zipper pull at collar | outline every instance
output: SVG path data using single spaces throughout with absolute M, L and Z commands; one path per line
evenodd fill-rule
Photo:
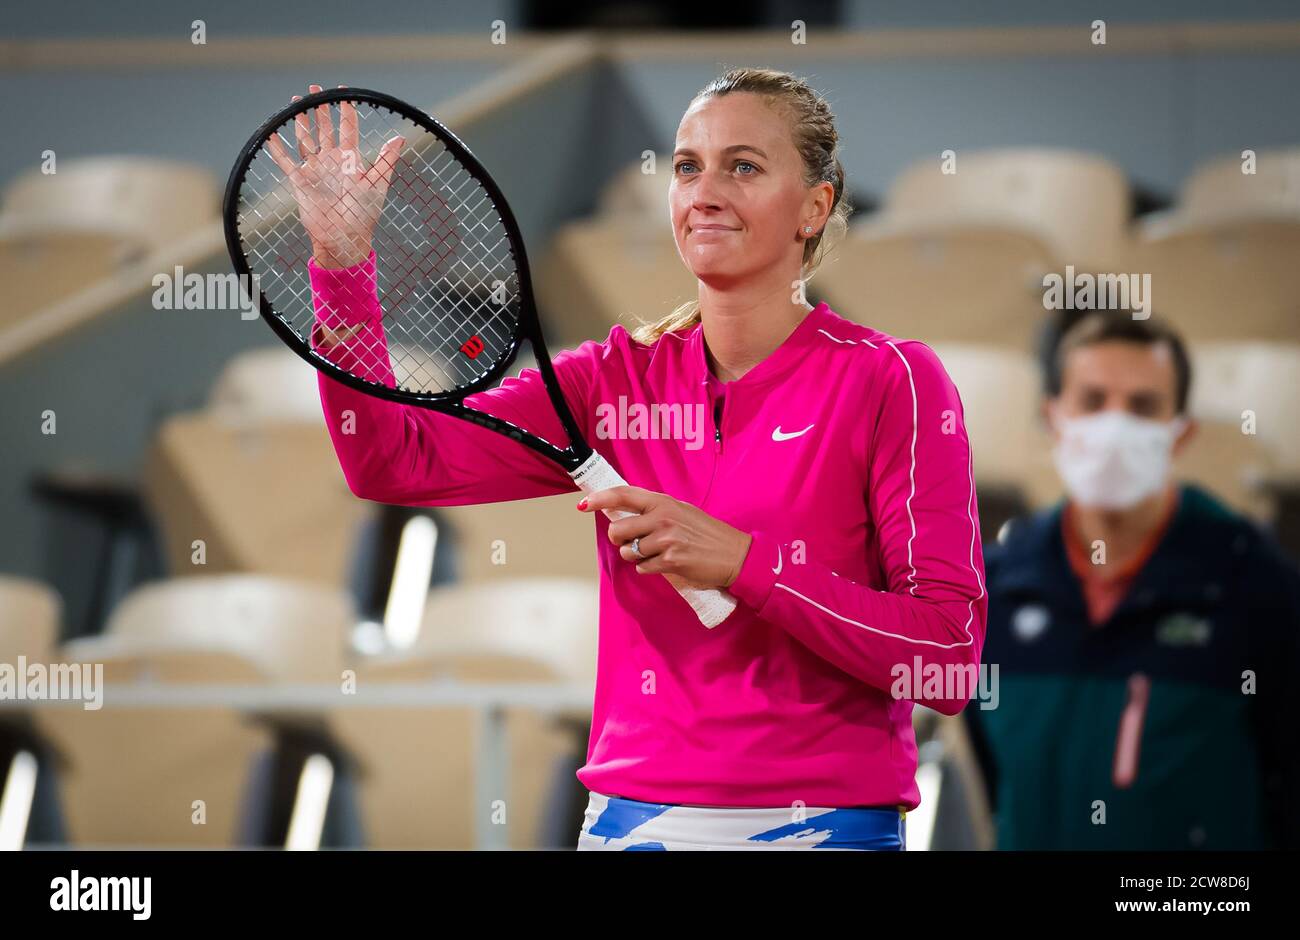
M 720 396 L 716 401 L 714 410 L 715 430 L 715 450 L 720 453 L 722 440 L 721 433 L 721 428 L 723 408 L 723 398 Z

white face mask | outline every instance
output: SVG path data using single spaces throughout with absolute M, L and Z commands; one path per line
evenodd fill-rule
M 1129 508 L 1160 491 L 1168 478 L 1173 444 L 1187 423 L 1181 417 L 1167 423 L 1139 418 L 1120 410 L 1109 410 L 1086 416 L 1057 421 L 1060 438 L 1053 452 L 1056 467 L 1070 495 L 1081 505 L 1113 509 Z

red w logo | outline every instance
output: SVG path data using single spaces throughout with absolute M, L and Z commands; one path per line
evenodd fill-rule
M 473 335 L 460 346 L 460 351 L 465 354 L 468 358 L 473 359 L 477 357 L 484 349 L 484 344 L 478 335 Z

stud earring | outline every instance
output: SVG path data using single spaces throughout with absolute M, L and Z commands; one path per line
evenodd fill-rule
M 802 229 L 806 235 L 811 234 L 813 230 L 811 226 L 806 226 Z

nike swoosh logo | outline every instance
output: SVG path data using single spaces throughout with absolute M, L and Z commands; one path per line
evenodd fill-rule
M 799 431 L 793 432 L 782 432 L 779 424 L 772 434 L 773 441 L 783 441 L 799 437 L 811 429 L 815 425 L 811 424 L 809 426 Z
M 782 556 L 781 546 L 778 544 L 778 563 L 776 567 L 772 569 L 775 574 L 779 574 L 781 571 L 783 563 Z

